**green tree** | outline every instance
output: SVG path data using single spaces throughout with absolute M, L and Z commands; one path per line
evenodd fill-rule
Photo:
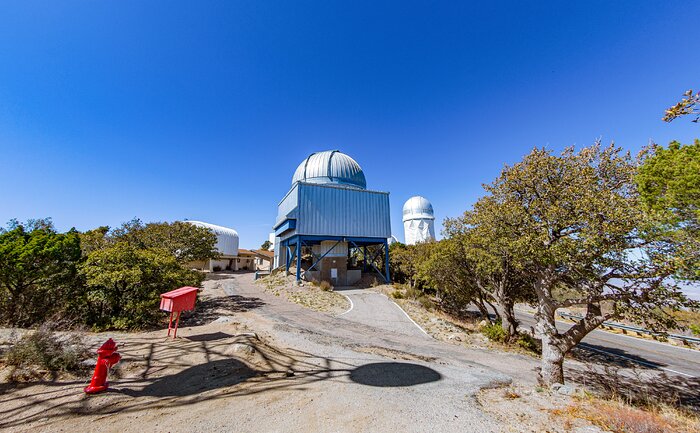
M 108 238 L 109 226 L 100 226 L 100 227 L 79 234 L 81 242 L 81 250 L 84 257 L 85 257 L 95 250 L 106 248 L 109 242 L 109 236 Z
M 669 251 L 678 262 L 680 271 L 678 276 L 688 279 L 700 279 L 700 140 L 696 139 L 692 145 L 682 145 L 676 141 L 670 143 L 668 148 L 656 145 L 646 148 L 642 153 L 642 162 L 636 178 L 641 200 L 645 210 L 656 224 L 655 229 L 674 241 L 675 249 Z
M 156 323 L 163 318 L 158 308 L 159 294 L 183 286 L 200 286 L 204 274 L 183 268 L 176 258 L 170 251 L 160 248 L 143 249 L 124 241 L 117 241 L 105 248 L 92 251 L 79 269 L 86 282 L 86 291 L 83 299 L 82 318 L 84 322 L 98 329 L 127 329 L 142 328 Z
M 445 234 L 451 239 L 461 244 L 461 260 L 473 287 L 472 291 L 476 296 L 476 302 L 483 311 L 483 304 L 487 304 L 495 314 L 506 334 L 507 338 L 517 335 L 518 321 L 516 320 L 514 308 L 516 302 L 530 302 L 534 300 L 534 294 L 531 288 L 529 274 L 524 270 L 516 249 L 511 248 L 511 243 L 520 237 L 518 221 L 513 219 L 513 214 L 504 214 L 502 205 L 486 197 L 475 204 L 473 211 L 468 211 L 460 218 L 445 220 Z
M 260 249 L 265 251 L 271 249 L 269 248 L 273 245 L 272 244 L 269 240 L 267 240 L 263 242 L 260 248 Z
M 493 213 L 503 215 L 518 230 L 492 231 L 499 243 L 516 261 L 519 267 L 532 278 L 532 289 L 537 298 L 536 333 L 542 342 L 541 380 L 546 384 L 563 383 L 563 357 L 587 334 L 609 318 L 628 317 L 656 327 L 673 325 L 673 318 L 663 313 L 665 309 L 676 310 L 693 304 L 667 277 L 675 271 L 664 250 L 669 243 L 644 236 L 639 229 L 647 226 L 633 179 L 636 169 L 635 161 L 616 146 L 603 147 L 598 143 L 578 152 L 569 147 L 558 156 L 545 149 L 535 149 L 519 163 L 507 167 L 493 183 L 485 186 L 488 195 L 478 201 L 476 207 L 485 206 L 493 209 Z M 585 308 L 585 316 L 564 333 L 557 330 L 555 320 L 557 309 L 575 306 Z M 478 227 L 492 225 L 492 219 L 478 217 L 472 222 Z
M 666 122 L 670 122 L 679 117 L 686 115 L 698 115 L 691 121 L 697 123 L 700 119 L 700 112 L 698 108 L 700 105 L 700 92 L 694 94 L 692 89 L 684 93 L 684 98 L 676 104 L 665 111 L 665 116 L 661 119 Z
M 418 270 L 423 274 L 422 278 L 437 291 L 441 308 L 455 314 L 461 314 L 466 307 L 473 303 L 485 318 L 489 319 L 488 299 L 485 299 L 479 288 L 475 283 L 473 263 L 468 259 L 465 243 L 460 241 L 453 233 L 452 235 L 435 243 L 423 266 Z
M 392 273 L 392 281 L 403 283 L 408 283 L 410 287 L 417 288 L 421 288 L 425 281 L 424 277 L 425 273 L 420 273 L 420 268 L 426 261 L 433 242 L 427 242 L 414 245 L 406 245 L 395 241 L 390 247 L 389 251 L 390 269 Z
M 144 224 L 138 219 L 133 219 L 112 231 L 109 237 L 112 242 L 126 242 L 140 249 L 157 248 L 165 249 L 181 264 L 218 258 L 219 254 L 216 248 L 217 237 L 210 229 L 179 221 L 171 223 L 159 222 Z
M 64 310 L 77 285 L 76 276 L 76 266 L 80 258 L 80 240 L 77 232 L 72 230 L 64 234 L 57 233 L 49 220 L 31 220 L 24 225 L 15 220 L 10 223 L 7 230 L 0 230 L 0 322 L 14 326 L 30 326 L 48 319 L 52 315 Z

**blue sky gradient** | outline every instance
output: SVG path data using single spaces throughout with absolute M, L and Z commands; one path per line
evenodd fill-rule
M 700 87 L 700 58 L 694 33 L 700 13 L 700 3 L 692 2 L 476 2 L 312 2 L 208 1 L 37 2 L 24 0 L 0 2 L 0 221 L 51 216 L 60 230 L 113 226 L 137 216 L 145 221 L 195 219 L 236 228 L 244 248 L 256 248 L 266 239 L 276 216 L 276 205 L 287 191 L 296 165 L 311 152 L 336 148 L 353 156 L 365 170 L 369 189 L 391 191 L 392 231 L 402 240 L 401 206 L 410 195 L 422 194 L 434 204 L 438 226 L 445 217 L 460 215 L 482 194 L 481 184 L 495 179 L 504 164 L 516 162 L 534 146 L 562 147 L 613 141 L 635 152 L 649 142 L 690 141 L 700 136 L 700 126 L 682 118 L 668 125 L 660 120 L 665 108 L 678 100 L 685 89 Z

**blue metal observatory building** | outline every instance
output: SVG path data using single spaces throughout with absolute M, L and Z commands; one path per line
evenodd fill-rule
M 314 153 L 301 162 L 294 173 L 291 188 L 278 205 L 278 213 L 275 225 L 275 259 L 278 266 L 284 265 L 287 273 L 292 265 L 296 265 L 296 279 L 326 280 L 338 285 L 349 285 L 360 279 L 362 272 L 374 270 L 389 282 L 388 247 L 387 239 L 391 237 L 389 192 L 372 191 L 367 189 L 365 175 L 358 163 L 348 155 L 335 150 Z M 363 257 L 361 267 L 357 262 L 357 257 Z

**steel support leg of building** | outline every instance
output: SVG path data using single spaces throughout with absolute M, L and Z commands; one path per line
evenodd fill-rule
M 287 241 L 284 245 L 285 253 L 285 261 L 286 271 L 285 275 L 288 275 L 291 264 L 295 258 L 296 256 L 297 258 L 299 250 L 298 243 L 293 252 L 288 242 Z
M 299 237 L 297 238 L 296 255 L 296 282 L 300 281 L 301 277 L 301 238 Z
M 389 248 L 388 241 L 384 241 L 385 255 L 385 271 L 386 275 L 385 278 L 387 283 L 390 283 L 390 279 L 389 262 Z

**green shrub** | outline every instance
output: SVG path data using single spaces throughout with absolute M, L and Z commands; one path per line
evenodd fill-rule
M 183 268 L 170 253 L 160 249 L 138 249 L 125 242 L 117 242 L 109 247 L 91 252 L 81 267 L 80 271 L 86 282 L 86 294 L 81 312 L 83 322 L 97 329 L 137 329 L 155 325 L 165 317 L 158 308 L 161 293 L 183 286 L 199 286 L 203 278 L 201 273 Z
M 329 282 L 324 280 L 320 284 L 320 289 L 324 291 L 332 291 L 333 289 L 333 287 Z
M 24 327 L 37 326 L 51 318 L 87 325 L 97 329 L 135 329 L 157 324 L 165 316 L 158 310 L 159 294 L 183 286 L 199 286 L 204 274 L 186 269 L 190 262 L 216 258 L 216 236 L 208 229 L 181 222 L 143 224 L 138 220 L 131 221 L 114 230 L 104 227 L 82 233 L 72 230 L 63 234 L 57 233 L 49 219 L 20 222 L 12 220 L 5 229 L 0 227 L 0 324 Z
M 49 220 L 36 220 L 21 224 L 16 221 L 10 223 L 7 230 L 0 227 L 0 324 L 21 327 L 28 327 L 40 324 L 51 317 L 64 314 L 78 291 L 80 282 L 76 275 L 76 267 L 81 257 L 80 238 L 74 230 L 64 234 L 57 233 Z
M 495 322 L 487 324 L 481 327 L 480 331 L 490 340 L 502 343 L 507 341 L 508 337 L 507 333 L 501 325 L 500 321 Z
M 526 350 L 536 353 L 541 353 L 541 343 L 531 335 L 526 333 L 522 333 L 518 335 L 516 342 L 517 345 Z
M 692 324 L 688 326 L 690 327 L 689 328 L 693 335 L 700 336 L 700 325 Z
M 402 291 L 400 290 L 393 290 L 395 291 L 391 292 L 391 296 L 396 299 L 404 299 L 404 295 Z
M 427 296 L 422 296 L 417 299 L 421 306 L 427 310 L 432 310 L 434 306 L 432 300 Z
M 76 371 L 80 369 L 80 364 L 88 355 L 87 349 L 81 338 L 75 335 L 65 339 L 61 339 L 50 330 L 49 326 L 43 325 L 36 331 L 25 335 L 6 352 L 5 359 L 6 364 L 22 369 L 39 368 L 53 372 L 60 371 Z
M 416 300 L 425 295 L 424 294 L 423 292 L 419 290 L 414 288 L 408 287 L 405 291 L 404 296 L 405 294 L 405 298 L 409 299 L 413 299 Z

